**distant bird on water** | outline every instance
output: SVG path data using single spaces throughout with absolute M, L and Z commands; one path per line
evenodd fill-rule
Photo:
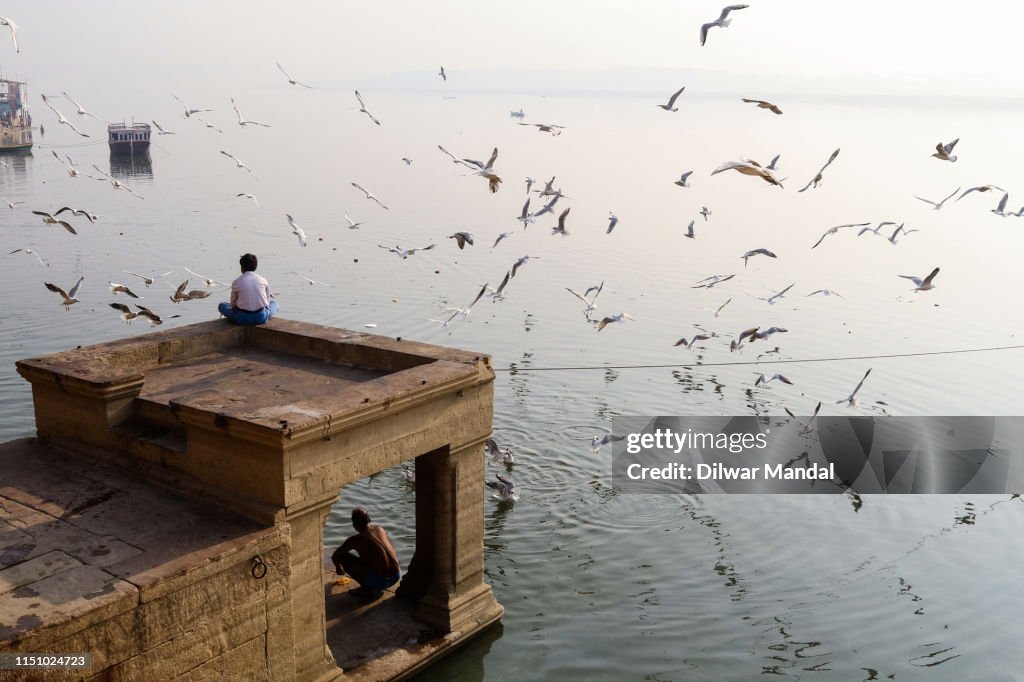
M 731 22 L 729 15 L 732 11 L 736 11 L 742 9 L 747 8 L 748 4 L 738 4 L 724 7 L 716 20 L 703 24 L 700 30 L 700 43 L 703 47 L 706 41 L 708 32 L 711 28 L 716 27 L 724 28 L 729 26 Z
M 486 481 L 486 486 L 497 492 L 492 496 L 501 501 L 505 502 L 512 501 L 518 501 L 520 497 L 512 480 L 500 474 L 496 474 L 497 481 Z
M 76 296 L 84 279 L 83 275 L 70 290 L 69 292 L 66 292 L 58 286 L 48 282 L 44 283 L 47 289 L 59 294 L 64 298 L 62 303 L 67 310 L 75 303 L 79 302 Z
M 303 83 L 296 80 L 281 66 L 279 62 L 276 62 L 277 67 L 286 77 L 289 83 L 293 85 L 297 85 L 311 89 L 313 87 Z
M 686 86 L 683 86 L 673 94 L 671 96 L 666 104 L 661 104 L 655 105 L 667 111 L 674 112 L 679 111 L 674 105 L 676 100 L 682 93 L 685 89 Z
M 609 433 L 602 436 L 594 436 L 591 442 L 591 446 L 594 452 L 596 452 L 602 447 L 608 444 L 624 440 L 626 436 L 615 435 L 617 434 Z
M 781 115 L 783 112 L 778 106 L 770 102 L 753 99 L 741 98 L 742 101 L 746 103 L 752 103 L 756 104 L 758 108 L 766 109 L 777 115 Z

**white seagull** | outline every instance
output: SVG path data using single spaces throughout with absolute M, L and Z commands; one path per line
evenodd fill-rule
M 540 258 L 535 256 L 526 255 L 516 260 L 511 269 L 511 276 L 514 278 L 518 269 L 528 263 L 531 258 L 535 259 Z
M 141 279 L 147 288 L 154 283 L 155 279 L 163 278 L 168 276 L 175 271 L 169 271 L 155 277 L 149 277 L 144 275 L 129 271 L 121 271 L 125 273 L 132 275 Z
M 238 124 L 243 128 L 248 125 L 254 125 L 264 127 L 271 127 L 270 125 L 248 120 L 244 118 L 237 106 L 233 98 L 229 98 L 236 113 L 238 120 Z
M 931 155 L 936 158 L 947 161 L 954 162 L 957 160 L 957 156 L 951 154 L 954 148 L 960 139 L 958 138 L 949 143 L 945 144 L 940 141 L 936 146 L 936 152 Z
M 142 298 L 136 294 L 126 285 L 112 282 L 108 282 L 111 294 L 123 293 L 132 298 Z
M 499 474 L 496 474 L 497 481 L 486 481 L 486 486 L 496 491 L 493 497 L 503 502 L 514 501 L 518 501 L 520 497 L 512 480 Z
M 777 258 L 776 254 L 765 248 L 758 248 L 744 253 L 741 257 L 744 261 L 744 266 L 746 269 L 748 259 L 754 256 L 759 255 L 764 255 L 771 258 Z
M 705 45 L 708 32 L 711 28 L 716 27 L 725 28 L 731 24 L 731 19 L 728 19 L 730 12 L 742 9 L 747 8 L 748 4 L 738 4 L 724 7 L 716 20 L 703 24 L 700 30 L 700 42 L 701 46 Z
M 695 239 L 695 235 L 694 228 L 695 220 L 691 220 L 688 226 L 686 234 L 684 236 L 688 238 Z
M 62 92 L 63 96 L 69 101 L 74 104 L 77 109 L 77 114 L 80 116 L 89 116 L 99 121 L 107 123 L 108 121 L 101 119 L 90 112 L 84 109 L 82 105 L 71 97 L 67 92 Z
M 614 315 L 604 317 L 598 324 L 597 331 L 600 332 L 608 325 L 614 323 L 623 323 L 627 320 L 636 320 L 626 312 L 622 312 Z
M 501 451 L 495 440 L 489 437 L 485 443 L 485 451 L 490 461 L 499 464 L 511 464 L 515 461 L 510 448 Z
M 696 285 L 690 288 L 711 288 L 717 284 L 731 279 L 735 277 L 735 274 L 731 274 L 727 276 L 719 275 L 713 275 L 698 281 Z
M 850 408 L 856 407 L 857 403 L 856 395 L 861 388 L 864 382 L 872 370 L 873 369 L 869 369 L 857 385 L 853 391 L 847 398 L 835 401 L 838 404 L 847 403 Z
M 918 199 L 922 201 L 931 205 L 933 210 L 940 210 L 947 201 L 954 196 L 959 192 L 961 188 L 959 187 L 940 202 L 936 202 L 914 195 Z
M 609 224 L 607 229 L 606 234 L 610 234 L 616 226 L 619 221 L 619 219 L 613 212 L 609 211 Z
M 224 133 L 221 129 L 215 125 L 198 116 L 197 115 L 197 120 L 204 124 L 208 128 L 213 129 L 220 133 Z
M 923 279 L 915 276 L 899 275 L 899 277 L 911 280 L 915 287 L 914 292 L 930 290 L 934 288 L 933 281 L 941 269 L 937 267 L 927 276 Z
M 828 160 L 813 178 L 801 189 L 797 192 L 803 192 L 810 188 L 817 188 L 822 180 L 822 174 L 837 157 L 841 149 L 837 148 L 830 156 Z
M 14 21 L 8 18 L 4 17 L 0 17 L 0 25 L 8 26 L 10 28 L 12 40 L 16 50 L 16 52 L 20 53 L 20 49 L 18 45 L 16 34 L 17 26 Z
M 592 298 L 587 298 L 590 292 L 595 289 L 593 287 L 589 289 L 583 295 L 569 288 L 565 289 L 576 297 L 586 305 L 585 313 L 588 314 L 596 308 L 596 299 L 603 289 L 604 281 L 602 281 L 600 285 L 596 288 L 596 292 Z
M 205 276 L 195 272 L 191 270 L 186 266 L 183 268 L 190 274 L 198 278 L 203 281 L 208 288 L 214 285 L 230 286 L 228 283 L 219 281 Z
M 612 433 L 608 433 L 602 436 L 595 436 L 592 438 L 591 445 L 593 451 L 596 452 L 602 447 L 611 443 L 620 441 L 625 439 L 625 436 L 620 436 Z
M 533 214 L 529 212 L 530 202 L 532 200 L 528 197 L 523 207 L 520 215 L 515 219 L 523 223 L 524 231 L 528 224 L 536 222 Z
M 33 250 L 29 248 L 18 248 L 8 253 L 10 254 L 8 255 L 20 252 L 34 256 L 38 260 L 41 265 L 48 267 L 48 264 L 44 262 L 42 258 Z
M 741 101 L 748 103 L 753 103 L 757 105 L 757 108 L 761 108 L 766 109 L 777 115 L 781 115 L 783 112 L 776 104 L 762 100 L 741 98 Z
M 713 312 L 713 316 L 716 318 L 720 316 L 721 311 L 731 302 L 732 298 L 730 298 L 724 303 L 716 309 L 714 310 L 707 308 L 701 308 L 710 312 Z
M 492 249 L 496 247 L 503 239 L 513 236 L 513 232 L 503 232 L 500 233 L 492 246 Z
M 76 127 L 69 121 L 66 118 L 50 101 L 44 93 L 41 96 L 44 102 L 58 117 L 58 123 L 62 123 L 68 126 L 78 134 L 84 137 L 89 137 L 91 136 L 83 132 Z
M 956 201 L 960 200 L 967 195 L 975 191 L 980 192 L 985 192 L 995 190 L 1002 191 L 1006 191 L 1002 188 L 994 185 L 989 184 L 970 188 L 962 193 L 957 199 Z
M 164 129 L 163 127 L 154 120 L 152 122 L 155 127 L 156 127 L 158 135 L 177 134 L 175 132 Z
M 279 62 L 275 62 L 278 68 L 286 77 L 289 83 L 293 85 L 299 85 L 307 88 L 312 89 L 312 86 L 296 81 L 280 64 Z
M 766 386 L 776 380 L 789 385 L 793 385 L 793 382 L 783 375 L 778 373 L 774 374 L 771 378 L 767 378 L 764 374 L 758 372 L 757 378 L 754 384 L 755 387 L 763 385 Z
M 333 287 L 334 286 L 320 281 L 309 278 L 295 271 L 291 271 L 287 274 L 293 274 L 305 280 L 310 285 L 321 285 L 329 287 Z
M 352 182 L 351 185 L 357 189 L 363 192 L 368 200 L 373 200 L 379 205 L 386 210 L 389 210 L 387 206 L 382 203 L 376 196 L 356 182 Z
M 353 221 L 347 213 L 346 211 L 343 216 L 348 223 L 348 229 L 357 229 L 365 223 L 361 221 L 357 222 Z
M 840 298 L 845 298 L 837 292 L 827 289 L 821 289 L 811 292 L 804 297 L 808 297 L 820 294 L 824 296 L 829 297 L 834 295 Z
M 389 247 L 384 245 L 378 244 L 378 247 L 386 249 L 390 252 L 394 253 L 403 259 L 407 259 L 411 255 L 418 251 L 429 250 L 435 248 L 436 244 L 428 245 L 430 246 L 408 249 L 403 249 L 397 245 L 394 247 Z
M 47 289 L 59 294 L 64 298 L 62 303 L 67 310 L 75 303 L 79 302 L 76 296 L 82 283 L 85 280 L 83 275 L 70 290 L 69 292 L 66 292 L 58 286 L 48 282 L 44 282 Z
M 258 178 L 252 170 L 251 168 L 250 168 L 237 157 L 225 151 L 221 150 L 220 153 L 231 159 L 235 161 L 237 168 L 242 168 L 246 170 L 251 174 L 254 179 L 258 180 Z
M 688 341 L 686 337 L 681 338 L 673 344 L 674 348 L 681 345 L 692 351 L 696 343 L 700 341 L 708 340 L 712 337 L 704 334 L 698 334 Z
M 1004 193 L 996 208 L 991 210 L 991 212 L 999 216 L 1003 217 L 1007 217 L 1008 214 L 1005 211 L 1008 200 L 1008 193 Z
M 65 228 L 69 232 L 74 235 L 77 234 L 76 230 L 67 222 L 56 218 L 51 214 L 46 212 L 33 210 L 32 213 L 42 217 L 44 224 L 58 225 Z
M 376 125 L 381 125 L 378 119 L 377 119 L 366 109 L 365 104 L 358 90 L 355 90 L 355 95 L 360 105 L 359 111 L 366 114 Z
M 678 90 L 671 96 L 666 104 L 661 104 L 655 105 L 667 111 L 674 112 L 679 111 L 674 105 L 676 100 L 682 93 L 685 89 L 685 85 Z
M 259 203 L 257 198 L 252 194 L 243 192 L 236 194 L 236 197 L 242 197 L 250 199 L 255 203 L 256 207 L 259 207 Z
M 767 298 L 763 298 L 759 297 L 759 300 L 767 301 L 770 305 L 774 305 L 775 302 L 783 297 L 795 284 L 795 283 L 786 287 L 780 291 Z
M 688 178 L 693 172 L 693 170 L 682 173 L 679 179 L 673 183 L 685 188 L 691 187 L 688 183 Z
M 861 227 L 869 225 L 871 223 L 859 223 L 857 224 L 846 224 L 834 226 L 825 231 L 821 237 L 810 249 L 813 249 L 820 245 L 826 237 L 837 233 L 841 229 L 852 227 Z
M 564 209 L 560 215 L 558 220 L 558 224 L 552 228 L 552 234 L 560 234 L 563 236 L 569 236 L 565 226 L 566 219 L 571 209 L 571 207 Z
M 133 319 L 139 316 L 139 314 L 131 310 L 128 305 L 121 303 L 109 303 L 110 307 L 121 312 L 120 318 L 129 325 Z
M 821 408 L 822 403 L 819 401 L 809 420 L 805 423 L 796 416 L 792 411 L 784 407 L 785 412 L 792 418 L 798 422 L 802 427 L 798 434 L 805 435 L 811 432 L 810 426 L 811 424 L 818 414 Z
M 306 247 L 307 245 L 305 232 L 300 228 L 291 215 L 285 214 L 288 222 L 302 247 Z
M 93 168 L 107 178 L 110 182 L 113 188 L 117 190 L 123 190 L 128 192 L 139 199 L 145 199 L 141 196 L 115 178 L 106 173 L 93 163 Z
M 753 160 L 746 159 L 741 161 L 726 162 L 721 165 L 712 172 L 711 176 L 728 170 L 735 170 L 741 174 L 753 176 L 761 178 L 770 184 L 782 187 L 781 181 L 777 179 L 771 171 L 761 166 Z
M 486 164 L 476 160 L 470 159 L 462 159 L 462 161 L 477 169 L 473 173 L 488 179 L 490 192 L 496 193 L 502 180 L 492 169 L 498 155 L 498 148 L 495 147 Z
M 171 93 L 174 98 L 183 106 L 184 110 L 184 117 L 187 118 L 196 113 L 209 112 L 214 111 L 209 109 L 195 109 L 191 108 L 186 105 L 175 95 Z

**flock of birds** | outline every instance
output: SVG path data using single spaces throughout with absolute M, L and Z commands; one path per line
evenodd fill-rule
M 518 215 L 508 217 L 526 229 L 548 213 L 556 222 L 550 229 L 551 235 L 566 239 L 572 234 L 570 197 L 563 193 L 554 176 L 542 183 L 528 176 L 525 180 L 526 198 Z M 445 316 L 429 321 L 447 327 L 467 318 L 480 300 L 501 301 L 519 271 L 538 255 L 523 255 L 514 261 L 495 288 L 483 283 L 465 306 L 444 308 Z M 467 176 L 483 178 L 489 193 L 497 193 L 505 181 L 498 169 L 499 148 L 494 147 L 485 162 L 457 154 L 438 144 L 436 148 Z M 605 283 L 601 281 L 581 292 L 569 287 L 564 289 L 584 306 L 583 315 L 598 333 L 636 319 L 625 310 L 598 317 L 594 314 Z M 782 191 L 787 178 L 778 178 L 780 154 L 764 164 L 749 158 L 724 162 L 710 172 L 711 177 L 729 171 L 761 180 Z M 917 229 L 906 229 L 904 222 L 884 221 L 877 223 L 851 223 L 829 227 L 810 248 L 818 248 L 826 238 L 848 230 L 886 238 L 893 246 Z M 165 316 L 133 301 L 142 298 L 127 285 L 109 281 L 109 293 L 133 300 L 132 306 L 116 301 L 108 304 L 126 324 L 142 316 L 152 325 L 162 324 Z M 212 287 L 227 284 L 185 269 L 190 276 L 176 285 L 169 283 L 169 300 L 175 304 L 210 297 Z M 971 193 L 1003 193 L 993 213 L 1003 217 L 1024 217 L 1024 205 L 1016 212 L 1007 211 L 1009 193 L 994 185 L 980 185 L 961 192 L 959 187 L 939 201 L 915 197 L 939 211 L 954 197 L 959 201 Z M 91 137 L 82 122 L 89 118 L 105 123 L 65 92 L 61 95 L 76 108 L 73 121 L 60 111 L 52 96 L 42 95 L 42 101 L 56 117 L 56 122 L 82 137 Z M 64 206 L 55 211 L 31 210 L 47 225 L 56 226 L 75 236 L 79 233 L 70 220 L 79 216 L 93 223 L 104 216 L 82 209 Z M 142 196 L 94 164 L 99 177 L 83 172 L 68 154 L 60 155 L 51 152 L 70 177 L 110 182 L 111 187 L 141 200 Z M 784 327 L 747 326 L 729 342 L 730 352 L 740 352 L 747 345 L 789 332 Z M 717 18 L 699 26 L 700 46 L 705 46 L 712 28 L 725 29 L 731 25 L 734 13 L 749 7 L 745 4 L 725 6 Z M 68 291 L 49 281 L 44 282 L 46 289 L 58 295 L 66 310 L 78 302 L 85 277 L 80 275 Z M 512 501 L 520 498 L 513 481 L 503 473 L 487 483 L 499 500 Z M 525 122 L 523 110 L 510 112 L 518 124 L 552 136 L 560 136 L 568 130 L 561 124 Z M 899 274 L 913 284 L 913 294 L 932 291 L 941 268 L 935 267 L 925 276 Z M 182 115 L 220 133 L 222 129 L 199 116 L 214 110 L 189 106 L 175 94 L 171 95 L 183 108 Z M 436 249 L 436 242 L 417 247 L 377 244 L 403 261 L 420 252 Z M 798 192 L 818 189 L 828 168 L 840 157 L 838 147 Z M 510 470 L 515 460 L 509 450 L 501 451 L 492 439 L 487 445 L 488 460 Z M 679 339 L 672 344 L 692 351 L 719 335 L 702 329 L 702 333 Z M 781 373 L 756 373 L 754 388 L 767 389 L 774 383 L 791 385 L 795 382 Z M 355 108 L 374 126 L 384 126 L 360 91 L 355 90 Z M 958 161 L 954 151 L 959 139 L 947 143 L 939 142 L 931 156 L 950 164 Z M 268 128 L 272 125 L 247 118 L 233 96 L 230 100 L 239 128 Z M 668 114 L 679 111 L 685 85 L 673 91 L 665 102 L 654 105 Z M 771 101 L 743 97 L 740 101 L 780 117 L 783 108 Z M 446 236 L 461 250 L 475 246 L 476 238 L 471 232 L 459 231 Z M 710 289 L 737 276 L 733 274 L 715 274 L 693 283 L 692 287 Z M 254 181 L 260 180 L 254 170 L 234 153 L 221 149 L 220 153 Z M 779 259 L 770 248 L 758 247 L 740 254 L 745 269 L 751 258 Z M 309 245 L 306 233 L 291 214 L 283 215 L 300 247 Z M 355 180 L 350 185 L 381 210 L 390 210 L 382 199 Z M 839 405 L 857 406 L 857 395 L 871 372 L 870 368 L 849 395 L 834 402 Z M 125 270 L 147 288 L 173 274 L 148 275 Z M 289 85 L 310 90 L 314 87 L 294 78 L 278 61 L 274 63 Z M 759 300 L 773 306 L 796 286 L 792 284 Z M 593 438 L 594 451 L 621 438 L 612 433 Z M 674 183 L 679 188 L 690 189 L 694 170 L 685 170 Z M 33 256 L 42 267 L 49 264 L 33 249 L 21 247 L 9 252 Z M 621 220 L 610 210 L 605 234 L 612 234 Z M 179 134 L 153 120 L 155 131 L 158 136 Z M 818 289 L 804 296 L 842 296 L 829 289 Z M 698 236 L 693 219 L 682 236 L 693 240 Z M 8 26 L 17 48 L 14 22 L 0 16 L 0 25 Z M 514 234 L 504 230 L 493 240 L 492 249 Z M 261 205 L 253 193 L 239 192 L 236 197 L 252 201 L 257 208 Z M 363 224 L 344 213 L 348 229 L 359 229 Z M 331 286 L 293 271 L 310 285 Z M 711 311 L 718 319 L 732 298 Z M 707 224 L 713 212 L 705 206 L 699 214 Z M 442 65 L 437 75 L 446 83 L 449 75 Z M 206 288 L 191 288 L 192 278 L 204 283 Z M 4 200 L 12 210 L 23 203 Z M 811 420 L 817 415 L 823 404 L 819 401 Z M 401 161 L 410 166 L 414 161 L 404 156 Z

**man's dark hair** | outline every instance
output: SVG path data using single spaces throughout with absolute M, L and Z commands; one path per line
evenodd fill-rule
M 250 253 L 246 253 L 240 257 L 240 264 L 242 272 L 256 271 L 258 262 L 256 255 Z
M 370 515 L 367 509 L 361 506 L 358 506 L 352 510 L 352 522 L 355 529 L 359 531 L 363 530 L 369 526 L 370 522 Z

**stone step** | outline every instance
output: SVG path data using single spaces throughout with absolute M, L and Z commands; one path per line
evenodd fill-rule
M 184 427 L 167 403 L 141 397 L 137 397 L 134 402 L 134 420 L 162 427 L 168 430 L 184 432 Z

